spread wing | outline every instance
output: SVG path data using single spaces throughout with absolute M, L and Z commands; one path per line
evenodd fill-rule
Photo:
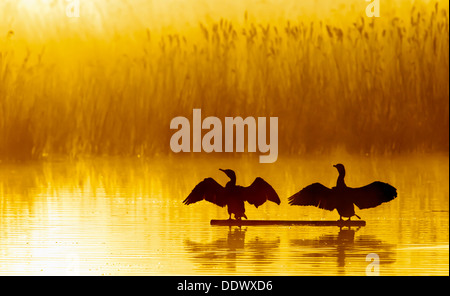
M 210 178 L 206 178 L 198 184 L 195 187 L 189 195 L 183 202 L 183 203 L 187 205 L 198 202 L 198 201 L 205 200 L 215 204 L 223 208 L 226 205 L 225 188 L 218 184 L 214 179 Z
M 314 206 L 319 207 L 319 208 L 332 211 L 336 208 L 334 197 L 333 199 L 332 189 L 328 188 L 320 183 L 314 183 L 304 188 L 300 191 L 289 198 L 289 205 Z
M 279 205 L 281 201 L 278 195 L 271 185 L 267 183 L 263 178 L 257 177 L 251 185 L 247 187 L 242 187 L 242 192 L 241 190 L 242 197 L 244 201 L 246 200 L 250 204 L 255 205 L 256 208 L 263 204 L 268 200 L 278 204 Z
M 377 181 L 368 185 L 358 188 L 349 188 L 354 203 L 359 209 L 363 209 L 375 207 L 381 204 L 392 200 L 397 197 L 397 190 L 392 186 L 386 183 Z

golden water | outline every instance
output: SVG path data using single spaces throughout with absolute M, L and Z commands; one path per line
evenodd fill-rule
M 199 162 L 196 158 L 179 158 L 155 160 L 125 159 L 94 159 L 81 161 L 16 164 L 0 163 L 0 275 L 237 275 L 366 275 L 366 255 L 373 252 L 380 256 L 380 275 L 449 275 L 449 175 L 448 156 L 418 156 L 375 158 L 351 157 L 325 157 L 321 159 L 281 158 L 273 165 L 261 165 L 254 158 L 237 160 L 208 158 Z M 238 184 L 249 185 L 256 176 L 261 176 L 274 186 L 282 201 L 282 205 L 266 204 L 258 209 L 247 206 L 247 216 L 251 219 L 338 219 L 337 212 L 328 212 L 312 207 L 290 207 L 286 198 L 312 182 L 320 182 L 327 186 L 334 186 L 338 172 L 331 165 L 338 162 L 345 163 L 347 171 L 347 185 L 357 187 L 376 180 L 385 181 L 397 187 L 399 198 L 375 208 L 356 212 L 368 223 L 366 227 L 341 230 L 337 227 L 279 226 L 231 227 L 209 226 L 210 219 L 224 219 L 228 217 L 226 210 L 207 202 L 186 206 L 181 202 L 198 182 L 209 175 L 224 185 L 228 178 L 217 168 L 236 169 Z

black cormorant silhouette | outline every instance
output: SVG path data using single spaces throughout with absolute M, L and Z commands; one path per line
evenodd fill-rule
M 229 169 L 224 170 L 220 169 L 223 172 L 231 179 L 224 187 L 219 184 L 212 178 L 207 178 L 195 186 L 195 187 L 183 203 L 187 205 L 203 200 L 211 202 L 221 207 L 227 206 L 228 209 L 229 219 L 231 219 L 231 214 L 234 214 L 235 219 L 239 220 L 243 217 L 247 219 L 245 212 L 245 201 L 257 207 L 263 204 L 268 200 L 280 204 L 280 199 L 276 192 L 271 185 L 258 176 L 251 185 L 246 187 L 236 185 L 236 176 L 234 171 Z
M 392 200 L 397 196 L 396 188 L 386 183 L 377 181 L 365 186 L 357 188 L 353 188 L 347 187 L 344 180 L 345 174 L 345 168 L 341 163 L 333 166 L 338 170 L 339 174 L 336 186 L 330 189 L 319 183 L 311 184 L 289 198 L 289 205 L 315 206 L 330 211 L 337 210 L 342 221 L 342 217 L 348 217 L 348 221 L 353 216 L 360 217 L 355 214 L 354 205 L 361 209 L 371 208 Z

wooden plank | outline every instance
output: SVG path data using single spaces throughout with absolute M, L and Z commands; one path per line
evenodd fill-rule
M 349 221 L 331 220 L 233 220 L 213 220 L 209 221 L 211 225 L 220 226 L 249 226 L 280 225 L 284 225 L 315 226 L 337 226 L 341 227 L 358 226 L 365 226 L 367 221 L 361 220 L 353 220 Z

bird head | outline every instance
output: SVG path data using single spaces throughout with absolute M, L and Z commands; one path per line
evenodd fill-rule
M 230 169 L 218 169 L 223 172 L 232 180 L 236 180 L 236 176 L 234 171 Z
M 338 170 L 339 174 L 345 174 L 345 170 L 344 165 L 339 163 L 340 164 L 333 165 L 333 167 L 334 167 Z

